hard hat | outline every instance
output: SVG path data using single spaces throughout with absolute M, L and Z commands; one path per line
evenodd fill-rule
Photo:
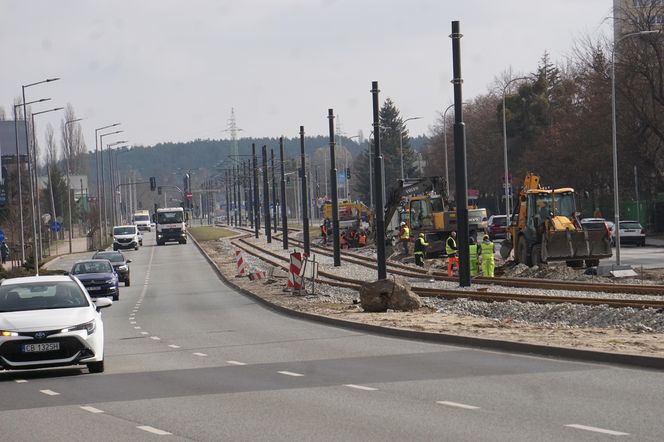
M 490 240 L 489 236 L 485 234 L 483 237 L 483 240 Z
M 406 223 L 402 221 L 400 224 L 402 226 L 404 226 Z
M 424 233 L 419 233 L 419 237 L 424 238 L 425 237 Z

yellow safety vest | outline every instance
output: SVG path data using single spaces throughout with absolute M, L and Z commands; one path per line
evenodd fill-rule
M 405 240 L 409 239 L 410 235 L 410 231 L 408 226 L 404 226 L 403 229 L 401 236 L 402 241 L 403 240 Z
M 471 262 L 473 262 L 477 263 L 477 244 L 472 244 L 470 245 L 469 246 L 469 257 Z
M 481 246 L 481 254 L 483 258 L 493 258 L 494 256 L 494 243 L 492 242 L 482 242 L 480 248 Z
M 446 253 L 447 255 L 451 255 L 457 253 L 456 247 L 457 248 L 456 240 L 451 236 L 446 240 Z M 452 246 L 450 246 L 450 245 L 450 240 L 452 244 Z

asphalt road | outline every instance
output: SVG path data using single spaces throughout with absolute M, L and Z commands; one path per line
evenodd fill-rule
M 444 440 L 457 441 L 589 441 L 614 439 L 623 435 L 634 440 L 660 440 L 664 430 L 661 409 L 664 404 L 664 383 L 660 372 L 526 356 L 396 339 L 350 331 L 283 316 L 259 305 L 223 285 L 192 244 L 155 247 L 154 234 L 146 234 L 144 248 L 126 253 L 131 258 L 132 286 L 120 289 L 120 300 L 103 312 L 107 337 L 106 373 L 91 375 L 84 369 L 57 369 L 23 372 L 0 372 L 0 441 L 168 440 L 220 441 L 224 440 L 271 441 L 317 440 L 376 441 Z M 70 260 L 62 259 L 54 265 L 68 269 Z

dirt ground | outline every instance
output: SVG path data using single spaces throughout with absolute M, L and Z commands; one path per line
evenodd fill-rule
M 286 285 L 286 278 L 275 278 L 274 282 L 267 283 L 263 280 L 251 281 L 245 277 L 236 277 L 236 265 L 232 256 L 223 250 L 219 243 L 211 241 L 200 243 L 223 273 L 232 283 L 278 305 L 296 310 L 334 318 L 393 328 L 430 332 L 551 346 L 647 356 L 664 357 L 664 333 L 635 332 L 610 328 L 556 328 L 522 323 L 509 320 L 497 321 L 479 317 L 440 313 L 430 308 L 424 308 L 411 312 L 365 313 L 359 305 L 331 302 L 323 297 L 306 297 L 284 292 Z M 650 271 L 650 278 L 657 280 L 662 279 L 662 272 Z

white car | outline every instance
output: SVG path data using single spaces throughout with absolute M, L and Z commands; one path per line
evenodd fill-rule
M 131 249 L 138 250 L 143 238 L 141 237 L 137 227 L 134 225 L 124 225 L 122 226 L 113 226 L 113 250 L 116 251 L 120 249 Z
M 646 246 L 646 237 L 645 230 L 638 221 L 630 220 L 620 220 L 620 241 L 621 245 L 626 244 L 633 244 L 637 246 Z M 612 235 L 613 242 L 615 242 L 615 235 Z M 615 234 L 614 228 L 611 232 Z
M 104 371 L 104 330 L 100 310 L 112 305 L 112 300 L 105 298 L 91 299 L 81 283 L 72 276 L 40 276 L 6 279 L 0 283 L 0 367 L 6 370 L 17 370 L 49 367 L 86 365 L 90 373 L 99 373 Z

